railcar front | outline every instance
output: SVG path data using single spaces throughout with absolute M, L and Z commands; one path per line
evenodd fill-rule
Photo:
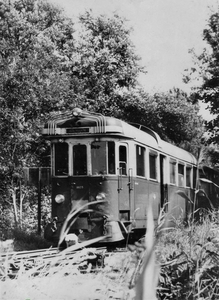
M 89 210 L 81 213 L 71 228 L 70 232 L 76 233 L 81 241 L 104 235 L 107 235 L 106 242 L 116 242 L 124 239 L 124 235 L 126 231 L 123 223 L 118 222 L 120 209 L 118 201 L 118 191 L 122 189 L 121 184 L 120 176 L 124 176 L 127 183 L 129 179 L 127 167 L 127 143 L 123 133 L 122 123 L 118 119 L 104 117 L 98 114 L 89 114 L 78 109 L 74 109 L 73 113 L 56 116 L 47 123 L 43 130 L 43 134 L 49 138 L 51 142 L 52 188 L 52 214 L 53 222 L 46 227 L 45 234 L 46 238 L 57 242 L 58 240 L 61 228 L 67 216 L 73 207 L 77 207 L 89 204 L 86 208 Z M 128 200 L 122 204 L 124 211 L 128 211 Z

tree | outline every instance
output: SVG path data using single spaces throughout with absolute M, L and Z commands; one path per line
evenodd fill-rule
M 1 137 L 0 142 L 0 173 L 1 207 L 6 203 L 13 204 L 16 223 L 18 221 L 17 208 L 18 200 L 22 206 L 23 195 L 20 188 L 22 168 L 25 166 L 39 166 L 42 162 L 41 156 L 47 148 L 45 143 L 40 136 L 40 126 L 45 119 L 52 110 L 59 110 L 73 102 L 71 95 L 69 70 L 68 63 L 74 46 L 73 29 L 73 24 L 71 20 L 65 17 L 62 11 L 44 1 L 30 0 L 23 0 L 13 1 L 5 0 L 0 2 L 0 133 Z
M 117 109 L 118 93 L 119 88 L 134 86 L 137 82 L 138 72 L 142 69 L 137 65 L 138 59 L 129 39 L 129 30 L 125 29 L 124 21 L 117 16 L 110 19 L 103 17 L 94 18 L 88 13 L 80 17 L 81 24 L 85 29 L 85 34 L 79 37 L 77 44 L 74 38 L 74 29 L 73 22 L 64 16 L 62 11 L 42 0 L 17 0 L 13 1 L 5 0 L 0 3 L 0 55 L 1 59 L 0 78 L 0 117 L 1 123 L 0 127 L 1 137 L 0 166 L 9 165 L 16 169 L 24 166 L 36 164 L 45 147 L 40 141 L 40 126 L 51 111 L 62 111 L 78 105 L 89 108 L 91 98 L 92 100 L 92 109 L 112 115 Z
M 200 146 L 203 133 L 204 133 L 203 119 L 198 115 L 199 107 L 198 105 L 191 102 L 189 96 L 181 90 L 177 89 L 170 90 L 169 92 L 163 93 L 157 93 L 151 96 L 141 89 L 135 90 L 125 95 L 126 101 L 121 104 L 120 108 L 117 112 L 117 116 L 129 122 L 138 123 L 150 128 L 158 133 L 162 139 L 179 146 L 195 154 Z
M 138 116 L 137 120 L 158 132 L 165 139 L 170 140 L 179 145 L 183 139 L 189 141 L 193 138 L 192 132 L 197 130 L 190 130 L 185 124 L 189 124 L 194 128 L 199 127 L 200 123 L 194 115 L 197 111 L 182 93 L 157 94 L 150 98 L 138 85 L 138 76 L 140 72 L 144 72 L 129 36 L 131 31 L 126 25 L 125 20 L 116 15 L 110 18 L 103 16 L 93 17 L 90 13 L 86 13 L 79 18 L 82 28 L 75 40 L 73 22 L 64 16 L 61 10 L 42 0 L 3 0 L 0 5 L 0 35 L 1 39 L 0 46 L 1 65 L 0 72 L 0 129 L 1 137 L 0 164 L 1 168 L 11 172 L 22 167 L 39 163 L 39 159 L 46 147 L 41 141 L 40 134 L 40 126 L 51 111 L 62 111 L 78 105 L 108 115 L 112 115 L 132 122 Z M 171 131 L 170 120 L 174 123 L 174 130 Z
M 144 71 L 140 64 L 140 58 L 135 54 L 135 50 L 130 38 L 130 29 L 127 28 L 125 20 L 116 15 L 109 19 L 103 15 L 94 17 L 88 12 L 80 16 L 80 22 L 82 26 L 82 30 L 75 54 L 75 59 L 76 63 L 73 66 L 73 75 L 79 83 L 80 92 L 78 91 L 84 99 L 84 107 L 89 108 L 107 115 L 115 115 L 119 106 L 119 102 L 127 100 L 121 97 L 121 92 L 124 88 L 128 90 L 135 88 L 138 84 L 137 80 L 139 73 Z
M 203 50 L 202 55 L 195 55 L 194 50 L 193 53 L 194 61 L 196 65 L 196 68 L 192 69 L 191 73 L 200 79 L 201 77 L 201 85 L 196 88 L 192 96 L 194 102 L 200 100 L 208 104 L 210 111 L 214 117 L 210 122 L 206 123 L 208 129 L 211 133 L 211 138 L 207 139 L 209 143 L 219 141 L 219 93 L 219 11 L 211 15 L 208 21 L 207 27 L 203 32 L 203 39 L 207 42 L 208 48 Z M 192 76 L 188 76 L 187 79 L 190 80 Z
M 140 66 L 140 58 L 136 56 L 134 47 L 130 40 L 130 29 L 127 28 L 125 20 L 116 15 L 111 18 L 104 16 L 93 17 L 89 12 L 79 17 L 83 30 L 78 40 L 75 54 L 77 58 L 78 63 L 73 64 L 73 75 L 78 82 L 78 86 L 81 90 L 77 92 L 81 95 L 84 108 L 122 119 L 126 121 L 140 123 L 156 131 L 162 138 L 166 140 L 182 146 L 189 150 L 195 147 L 188 147 L 192 140 L 199 146 L 200 141 L 200 137 L 203 132 L 203 126 L 201 118 L 197 116 L 198 110 L 198 105 L 192 103 L 189 97 L 181 91 L 176 89 L 166 93 L 161 93 L 150 96 L 138 85 L 138 75 L 146 70 Z
M 17 187 L 20 183 L 21 173 L 22 168 L 26 166 L 42 166 L 48 150 L 46 142 L 41 138 L 40 127 L 52 111 L 60 112 L 71 109 L 76 106 L 123 119 L 127 121 L 141 123 L 155 130 L 165 139 L 180 145 L 184 139 L 189 143 L 199 132 L 200 121 L 196 115 L 196 106 L 192 106 L 187 97 L 180 92 L 175 91 L 165 94 L 157 94 L 150 97 L 138 84 L 138 76 L 140 72 L 146 72 L 140 63 L 140 59 L 135 53 L 135 49 L 130 39 L 130 32 L 125 20 L 116 15 L 110 18 L 103 16 L 94 17 L 90 12 L 80 16 L 81 31 L 75 32 L 73 21 L 65 16 L 62 10 L 42 0 L 2 0 L 0 4 L 0 155 L 0 190 L 8 193 L 16 205 Z
M 66 106 L 70 98 L 66 87 L 70 85 L 66 70 L 68 60 L 74 46 L 73 32 L 73 26 L 72 21 L 64 16 L 61 11 L 44 1 L 30 0 L 9 1 L 5 0 L 0 3 L 0 13 L 1 17 L 0 24 L 0 55 L 1 59 L 0 78 L 0 118 L 1 122 L 0 129 L 1 134 L 0 157 L 0 164 L 1 168 L 10 165 L 14 168 L 21 167 L 36 162 L 37 155 L 39 143 L 39 125 L 51 110 L 59 110 L 65 104 Z

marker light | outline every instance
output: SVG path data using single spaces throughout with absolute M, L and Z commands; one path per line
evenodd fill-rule
M 73 110 L 73 114 L 76 118 L 76 116 L 80 116 L 82 112 L 83 111 L 79 108 L 74 108 Z
M 60 194 L 59 194 L 55 196 L 55 202 L 59 204 L 64 202 L 65 200 L 65 199 L 64 195 Z

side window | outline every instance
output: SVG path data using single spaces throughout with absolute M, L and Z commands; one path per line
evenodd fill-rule
M 193 188 L 196 188 L 197 182 L 197 167 L 193 167 Z
M 127 175 L 127 150 L 126 146 L 124 146 L 120 145 L 119 148 L 119 171 L 120 175 Z
M 192 170 L 190 166 L 186 166 L 186 187 L 191 187 L 191 170 Z
M 68 175 L 68 158 L 69 154 L 68 145 L 67 143 L 56 143 L 54 144 L 55 158 L 55 162 L 54 160 L 55 166 L 55 176 L 64 176 Z
M 153 152 L 150 152 L 149 155 L 149 175 L 150 179 L 157 179 L 157 153 Z
M 115 168 L 116 170 L 115 165 L 115 143 L 110 141 L 108 143 L 108 173 L 111 174 L 115 174 Z
M 169 168 L 170 172 L 170 183 L 172 184 L 176 184 L 176 161 L 172 160 L 170 160 Z
M 145 177 L 145 148 L 140 146 L 136 145 L 136 175 Z
M 179 163 L 178 166 L 178 185 L 181 187 L 185 186 L 184 185 L 184 165 Z
M 73 174 L 76 175 L 86 175 L 87 173 L 87 149 L 86 145 L 74 145 L 73 148 Z

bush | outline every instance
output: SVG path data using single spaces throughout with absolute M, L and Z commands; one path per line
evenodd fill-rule
M 22 187 L 22 191 L 25 196 L 23 199 L 22 206 L 20 204 L 20 198 L 19 191 L 17 194 L 16 205 L 17 217 L 16 215 L 14 206 L 12 204 L 10 199 L 6 201 L 1 201 L 0 208 L 0 240 L 14 239 L 15 243 L 15 250 L 23 250 L 43 248 L 48 247 L 48 245 L 42 237 L 37 234 L 38 228 L 38 195 L 36 189 L 31 187 Z M 50 218 L 51 214 L 51 198 L 48 189 L 43 189 L 41 196 L 41 231 L 43 231 L 43 228 Z
M 42 236 L 37 234 L 38 233 L 31 232 L 33 233 L 29 233 L 17 228 L 16 228 L 12 230 L 12 235 L 14 239 L 14 249 L 15 251 L 28 250 L 32 250 L 48 248 L 52 246 L 49 242 L 45 240 Z

